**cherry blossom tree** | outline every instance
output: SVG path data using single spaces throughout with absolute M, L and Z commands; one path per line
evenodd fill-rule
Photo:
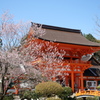
M 1 86 L 1 91 L 3 95 L 1 99 L 2 100 L 6 93 L 9 88 L 9 86 L 12 82 L 18 81 L 22 76 L 25 80 L 23 81 L 26 82 L 27 81 L 28 83 L 33 82 L 30 84 L 30 88 L 39 82 L 40 82 L 44 80 L 44 77 L 46 77 L 50 79 L 57 76 L 57 75 L 62 74 L 62 72 L 64 68 L 61 68 L 61 66 L 63 63 L 63 57 L 65 53 L 63 50 L 58 50 L 58 48 L 57 47 L 53 45 L 53 42 L 39 43 L 37 41 L 38 37 L 39 37 L 45 34 L 45 30 L 43 28 L 42 30 L 42 25 L 38 26 L 37 24 L 32 25 L 32 27 L 31 28 L 29 23 L 24 23 L 20 22 L 18 23 L 14 23 L 13 18 L 13 16 L 6 12 L 1 16 L 0 29 L 0 36 L 2 40 L 2 44 L 3 44 L 0 50 L 0 77 L 1 83 L 0 88 Z M 60 67 L 60 70 L 61 71 L 56 70 Z
M 25 46 L 21 45 L 21 41 L 22 37 L 26 35 L 29 31 L 30 26 L 29 23 L 24 23 L 20 22 L 18 23 L 14 23 L 13 18 L 14 17 L 7 12 L 3 13 L 5 14 L 2 14 L 0 22 L 0 36 L 3 44 L 1 48 L 0 49 L 0 82 L 1 80 L 0 85 L 0 92 L 2 92 L 2 95 L 1 100 L 2 100 L 5 95 L 6 94 L 8 89 L 9 89 L 9 85 L 11 84 L 13 78 L 13 82 L 14 81 L 18 80 L 21 76 L 24 76 L 27 81 L 31 80 L 35 80 L 34 84 L 35 83 L 38 82 L 42 80 L 43 79 L 39 77 L 41 77 L 41 73 L 33 67 L 30 66 L 30 63 L 27 62 L 32 61 L 36 58 L 34 56 L 33 58 L 28 54 L 30 53 L 29 51 L 29 48 L 22 48 Z M 28 51 L 28 53 L 25 51 Z M 39 47 L 38 45 L 37 47 Z
M 55 77 L 63 72 L 62 70 L 66 69 L 63 66 L 61 69 L 61 67 L 63 64 L 63 56 L 65 55 L 65 51 L 63 50 L 59 50 L 55 45 L 54 47 L 54 42 L 50 42 L 50 41 L 43 43 L 45 42 L 38 42 L 38 37 L 39 39 L 42 35 L 46 34 L 44 29 L 42 29 L 42 25 L 36 24 L 37 23 L 32 23 L 32 25 L 28 34 L 26 38 L 24 40 L 26 41 L 23 41 L 25 49 L 24 47 L 24 50 L 22 46 L 23 51 L 22 49 L 22 51 L 26 54 L 24 55 L 28 55 L 26 57 L 28 57 L 29 55 L 29 60 L 31 56 L 31 58 L 32 58 L 30 62 L 31 62 L 31 65 L 42 73 L 42 75 L 46 77 L 51 80 L 54 76 Z
M 47 41 L 43 42 L 38 42 L 38 38 L 40 38 L 41 37 L 41 34 L 38 34 L 41 33 L 43 34 L 42 35 L 47 34 L 44 31 L 44 30 L 41 32 L 40 28 L 42 28 L 42 26 L 38 24 L 34 24 L 34 22 L 31 27 L 27 41 L 28 41 L 27 44 L 28 42 L 27 47 L 28 49 L 27 49 L 24 50 L 28 50 L 31 51 L 32 52 L 27 52 L 31 54 L 32 58 L 35 57 L 35 58 L 32 62 L 31 64 L 42 73 L 42 75 L 46 77 L 50 80 L 52 80 L 52 79 L 57 77 L 59 74 L 60 76 L 64 74 L 64 72 L 63 74 L 64 70 L 66 70 L 69 66 L 67 65 L 63 67 L 62 67 L 64 63 L 63 58 L 64 54 L 65 56 L 65 51 L 63 50 L 59 50 L 55 44 L 54 43 L 54 42 Z M 37 50 L 34 48 L 35 46 L 37 49 Z M 59 45 L 59 44 L 60 43 L 56 44 Z M 39 63 L 36 63 L 37 62 Z M 29 50 L 30 49 L 29 48 L 31 49 Z

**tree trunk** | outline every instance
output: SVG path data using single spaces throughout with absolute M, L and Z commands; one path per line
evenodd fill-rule
M 8 86 L 5 90 L 5 75 L 7 74 L 8 68 L 8 64 L 5 65 L 5 69 L 4 74 L 3 72 L 1 78 L 2 76 L 1 90 L 2 88 L 1 92 L 2 96 L 1 96 L 0 100 L 4 100 L 3 99 L 5 96 L 7 92 L 8 88 Z

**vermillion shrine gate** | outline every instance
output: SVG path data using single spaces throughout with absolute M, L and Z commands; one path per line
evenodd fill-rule
M 80 30 L 64 28 L 52 26 L 46 25 L 42 25 L 42 28 L 45 29 L 46 32 L 47 33 L 37 39 L 34 40 L 40 43 L 44 43 L 49 42 L 51 43 L 52 46 L 52 42 L 53 42 L 53 45 L 57 47 L 59 50 L 63 50 L 66 51 L 66 55 L 65 53 L 63 63 L 60 68 L 62 67 L 66 69 L 63 71 L 64 75 L 63 77 L 64 77 L 65 84 L 66 86 L 70 86 L 74 92 L 75 90 L 76 92 L 75 87 L 78 91 L 79 89 L 83 90 L 85 88 L 84 86 L 84 82 L 83 84 L 84 77 L 83 75 L 84 71 L 92 66 L 91 64 L 92 63 L 87 60 L 83 59 L 83 56 L 87 56 L 86 57 L 90 54 L 90 55 L 95 52 L 100 50 L 100 45 L 99 43 L 95 43 L 88 40 L 83 36 L 82 35 L 81 31 Z M 29 34 L 34 34 L 32 33 L 33 31 L 32 29 L 33 25 L 30 30 Z M 55 80 L 56 80 L 56 76 L 55 78 L 52 79 Z M 70 67 L 65 67 L 68 66 Z M 53 41 L 51 42 L 49 41 Z

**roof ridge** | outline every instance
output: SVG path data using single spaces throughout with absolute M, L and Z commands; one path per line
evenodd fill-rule
M 63 31 L 68 32 L 81 33 L 82 33 L 81 30 L 68 28 L 60 27 L 56 26 L 48 25 L 36 23 L 31 22 L 31 26 L 34 26 L 32 25 L 37 24 L 39 26 L 43 25 L 42 26 L 42 28 L 55 30 Z

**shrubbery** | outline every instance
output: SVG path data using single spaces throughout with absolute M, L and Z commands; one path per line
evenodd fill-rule
M 6 96 L 2 99 L 5 100 L 13 100 L 14 99 L 12 95 L 8 96 Z
M 61 100 L 61 98 L 51 97 L 49 98 L 45 99 L 47 100 Z
M 95 88 L 99 90 L 100 89 L 100 85 L 99 85 Z
M 63 89 L 63 88 L 59 83 L 55 82 L 45 82 L 38 84 L 35 88 L 35 92 L 42 95 L 42 96 L 49 97 L 54 95 L 58 95 L 62 93 Z
M 68 99 L 66 98 L 71 98 L 68 96 L 72 95 L 72 91 L 71 87 L 63 87 L 63 89 L 62 93 L 58 96 L 64 100 Z
M 72 89 L 69 87 L 62 87 L 59 83 L 55 82 L 42 82 L 44 83 L 40 83 L 36 86 L 34 91 L 23 91 L 25 92 L 21 94 L 23 94 L 21 98 L 29 98 L 30 99 L 31 98 L 36 99 L 41 97 L 45 98 L 48 97 L 50 97 L 45 100 L 75 100 L 75 99 L 70 97 L 71 94 L 72 96 Z M 58 97 L 55 97 L 56 94 Z
M 22 97 L 23 99 L 24 100 L 24 98 L 30 99 L 33 98 L 31 99 L 36 99 L 40 97 L 40 95 L 36 93 L 34 92 L 36 91 L 32 91 L 26 90 L 28 91 L 24 91 L 21 95 L 21 99 Z
M 98 98 L 94 97 L 86 97 L 86 100 L 98 100 Z

